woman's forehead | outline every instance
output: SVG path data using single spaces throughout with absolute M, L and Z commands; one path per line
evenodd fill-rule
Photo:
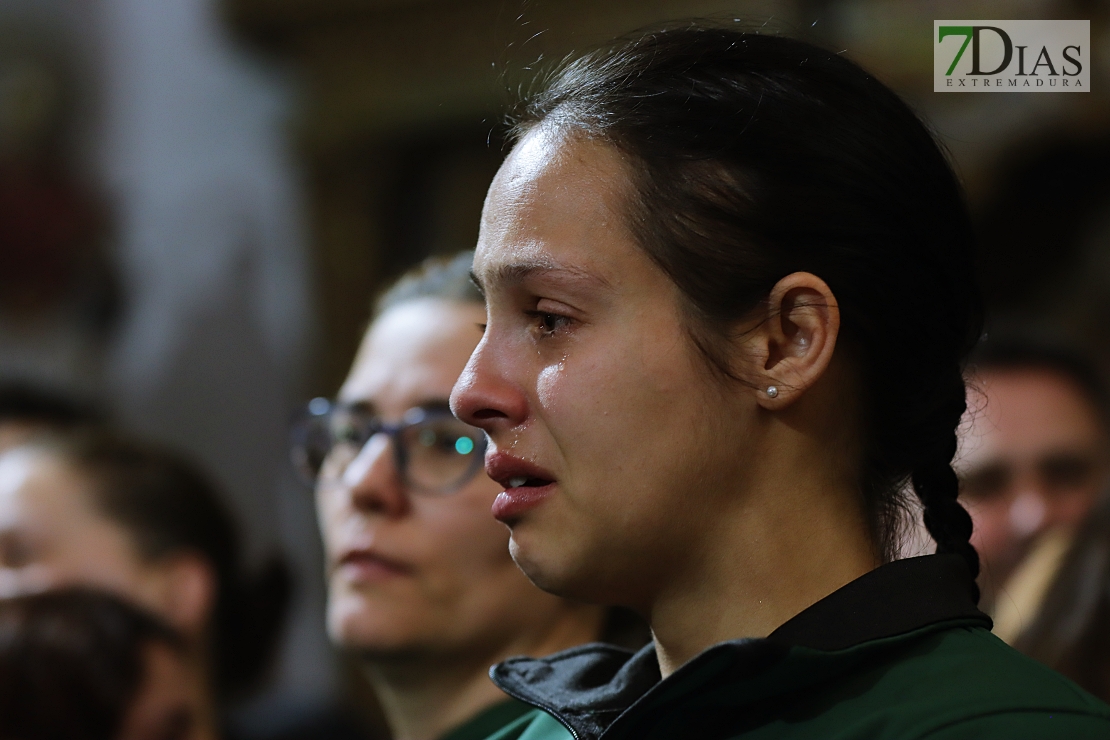
M 528 133 L 510 152 L 491 183 L 484 216 L 502 216 L 503 212 L 540 206 L 568 205 L 603 207 L 614 213 L 622 203 L 622 195 L 630 187 L 629 169 L 624 156 L 618 149 L 598 139 L 553 132 L 546 126 L 540 126 Z
M 535 130 L 517 145 L 492 185 L 486 204 L 474 264 L 474 276 L 483 289 L 537 275 L 560 277 L 570 280 L 591 280 L 612 284 L 619 276 L 622 262 L 641 256 L 627 225 L 624 194 L 630 185 L 620 153 L 608 145 L 594 140 L 564 137 L 553 138 Z
M 368 331 L 347 379 L 339 395 L 343 401 L 370 403 L 384 412 L 396 405 L 407 407 L 447 396 L 481 337 L 480 323 L 484 320 L 484 309 L 480 304 L 457 302 L 431 298 L 414 300 L 390 308 L 375 321 Z
M 87 508 L 86 497 L 80 494 L 85 492 L 85 484 L 78 475 L 61 460 L 46 450 L 28 446 L 10 449 L 0 455 L 0 508 L 8 515 L 23 511 L 28 504 L 38 508 L 46 507 L 51 510 L 61 508 Z
M 0 452 L 0 494 L 20 490 L 26 487 L 34 478 L 44 476 L 54 477 L 65 474 L 66 470 L 59 460 L 47 451 L 36 446 L 22 445 Z

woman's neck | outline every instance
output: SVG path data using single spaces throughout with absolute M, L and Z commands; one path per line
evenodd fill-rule
M 222 735 L 220 727 L 221 719 L 213 686 L 211 671 L 211 662 L 208 656 L 207 637 L 200 647 L 193 647 L 190 651 L 187 659 L 189 687 L 192 709 L 191 725 L 187 740 L 218 740 Z
M 366 673 L 380 701 L 394 740 L 434 740 L 508 698 L 489 679 L 489 666 L 515 655 L 541 656 L 598 639 L 604 619 L 604 611 L 599 607 L 568 604 L 565 615 L 538 635 L 522 636 L 489 650 L 450 654 L 428 652 L 416 657 L 412 654 L 370 661 L 365 664 Z
M 393 662 L 377 662 L 366 665 L 366 672 L 381 705 L 393 737 L 397 740 L 434 740 L 507 697 L 489 680 L 484 660 L 421 660 L 422 665 L 416 665 L 417 661 L 409 659 L 403 665 Z
M 706 648 L 723 641 L 748 637 L 763 637 L 806 608 L 880 564 L 858 487 L 851 482 L 855 477 L 834 466 L 821 466 L 822 454 L 807 442 L 798 445 L 786 444 L 780 439 L 763 449 L 761 471 L 747 477 L 744 491 L 727 492 L 719 499 L 724 503 L 705 521 L 705 528 L 687 548 L 688 554 L 655 593 L 648 610 L 662 673 L 665 677 Z

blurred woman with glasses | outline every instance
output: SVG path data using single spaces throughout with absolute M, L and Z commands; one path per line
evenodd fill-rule
M 484 433 L 453 418 L 447 405 L 451 389 L 480 338 L 486 310 L 469 277 L 471 252 L 448 261 L 432 260 L 397 283 L 383 296 L 336 403 L 315 399 L 295 432 L 293 458 L 315 483 L 318 514 L 325 544 L 329 593 L 328 626 L 332 640 L 360 656 L 395 738 L 402 740 L 482 738 L 526 713 L 529 707 L 510 699 L 488 680 L 488 667 L 510 655 L 544 655 L 600 638 L 613 621 L 603 608 L 564 600 L 536 589 L 517 568 L 508 554 L 508 531 L 491 517 L 490 509 L 501 488 L 483 473 Z

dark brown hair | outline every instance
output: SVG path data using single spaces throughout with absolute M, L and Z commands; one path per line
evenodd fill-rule
M 72 588 L 0 600 L 0 738 L 16 740 L 115 740 L 125 715 L 136 696 L 144 676 L 143 647 L 155 641 L 180 650 L 181 638 L 162 621 L 114 596 L 89 590 Z
M 89 481 L 94 505 L 108 518 L 121 524 L 130 535 L 140 556 L 152 562 L 183 553 L 194 553 L 211 565 L 216 579 L 216 600 L 211 622 L 211 654 L 215 672 L 215 687 L 221 699 L 234 698 L 253 687 L 269 666 L 280 632 L 292 582 L 285 561 L 273 556 L 253 575 L 242 571 L 239 531 L 216 486 L 200 468 L 173 451 L 102 429 L 92 429 L 69 434 L 54 434 L 39 438 L 32 444 L 55 456 Z
M 373 318 L 377 318 L 391 307 L 423 298 L 433 298 L 464 303 L 483 303 L 484 299 L 471 278 L 470 273 L 474 255 L 472 249 L 449 256 L 435 256 L 428 258 L 407 271 L 384 291 L 375 302 Z
M 822 277 L 836 296 L 841 316 L 841 350 L 851 352 L 859 368 L 866 427 L 861 491 L 878 551 L 893 558 L 906 519 L 904 491 L 911 486 L 923 504 L 925 524 L 942 552 L 959 553 L 976 576 L 979 558 L 969 542 L 972 521 L 957 501 L 958 483 L 950 464 L 956 448 L 955 428 L 965 408 L 962 363 L 980 333 L 980 302 L 973 275 L 973 232 L 959 183 L 930 132 L 895 94 L 845 57 L 793 39 L 743 33 L 702 24 L 645 33 L 565 64 L 519 110 L 513 122 L 517 138 L 538 125 L 606 142 L 627 156 L 634 190 L 627 207 L 628 224 L 644 250 L 672 279 L 686 299 L 692 338 L 714 367 L 730 377 L 724 338 L 765 299 L 777 280 L 799 270 Z
M 0 423 L 26 423 L 55 428 L 65 429 L 104 423 L 106 419 L 103 410 L 86 401 L 56 389 L 21 380 L 0 381 Z
M 1052 373 L 1070 382 L 1081 394 L 1105 429 L 1110 430 L 1110 403 L 1105 382 L 1096 362 L 1081 344 L 1064 339 L 1058 329 L 1051 332 L 1026 327 L 991 330 L 976 347 L 969 361 L 968 369 L 972 374 L 993 371 L 1040 370 Z

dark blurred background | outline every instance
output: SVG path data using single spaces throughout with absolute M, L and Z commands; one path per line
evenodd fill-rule
M 256 554 L 279 544 L 296 566 L 299 590 L 279 670 L 268 693 L 249 710 L 261 717 L 283 708 L 333 701 L 356 680 L 329 651 L 324 633 L 320 553 L 310 497 L 287 470 L 284 429 L 295 407 L 309 397 L 334 394 L 350 362 L 377 286 L 429 254 L 472 247 L 485 188 L 503 155 L 501 115 L 533 68 L 639 27 L 672 18 L 708 17 L 786 32 L 844 51 L 903 94 L 935 127 L 964 179 L 982 234 L 982 276 L 994 325 L 1030 322 L 1081 343 L 1110 368 L 1110 56 L 1110 10 L 1101 2 L 906 0 L 711 1 L 640 0 L 0 0 L 0 379 L 27 378 L 96 401 L 129 428 L 185 448 L 209 467 L 227 487 Z M 1016 19 L 1089 18 L 1092 23 L 1092 91 L 1084 94 L 933 94 L 931 22 L 947 18 Z

